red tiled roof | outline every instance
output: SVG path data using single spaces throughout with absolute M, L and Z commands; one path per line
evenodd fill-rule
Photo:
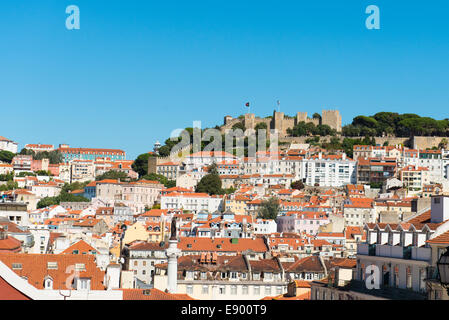
M 44 279 L 48 276 L 52 278 L 53 282 L 53 289 L 57 290 L 61 289 L 66 290 L 66 282 L 70 274 L 75 274 L 75 265 L 80 264 L 84 265 L 85 271 L 79 271 L 79 278 L 90 278 L 91 282 L 91 290 L 104 290 L 105 287 L 103 283 L 105 272 L 101 271 L 96 265 L 94 256 L 90 255 L 77 255 L 65 254 L 61 255 L 49 254 L 44 254 L 0 253 L 0 260 L 10 268 L 17 274 L 22 277 L 26 277 L 28 282 L 35 287 L 39 289 L 44 289 Z M 57 269 L 48 268 L 48 262 L 53 262 L 57 263 Z M 20 264 L 22 269 L 13 269 L 13 264 Z
M 79 251 L 78 252 L 78 254 L 93 254 L 93 252 L 96 252 L 96 249 L 91 246 L 83 240 L 80 240 L 62 252 L 60 253 L 63 254 L 74 254 L 75 250 Z
M 185 294 L 173 294 L 167 293 L 157 289 L 153 288 L 154 289 L 120 289 L 123 293 L 123 300 L 195 300 L 189 296 Z

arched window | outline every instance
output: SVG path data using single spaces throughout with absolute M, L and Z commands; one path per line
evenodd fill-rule
M 44 289 L 48 290 L 52 290 L 53 288 L 53 279 L 51 277 L 47 276 L 46 278 L 45 276 L 44 283 Z

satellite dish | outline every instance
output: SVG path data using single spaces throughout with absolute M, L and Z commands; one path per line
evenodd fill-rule
M 125 263 L 125 260 L 122 256 L 120 259 L 120 263 L 123 264 Z

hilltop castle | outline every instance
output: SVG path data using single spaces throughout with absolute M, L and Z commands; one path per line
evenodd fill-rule
M 312 123 L 316 125 L 327 125 L 338 132 L 341 132 L 342 128 L 342 119 L 338 110 L 323 110 L 322 112 L 321 119 L 317 118 L 307 118 L 307 112 L 297 112 L 296 117 L 286 117 L 283 112 L 274 111 L 272 117 L 264 118 L 255 117 L 255 114 L 251 113 L 244 114 L 244 117 L 236 118 L 229 116 L 224 117 L 224 125 L 220 127 L 223 133 L 227 129 L 232 129 L 233 126 L 238 123 L 243 123 L 246 129 L 254 129 L 258 123 L 266 123 L 268 129 L 277 129 L 281 138 L 287 136 L 287 129 L 292 128 L 297 124 L 301 122 Z

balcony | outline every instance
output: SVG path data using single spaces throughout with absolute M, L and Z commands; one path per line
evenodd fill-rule
M 382 257 L 386 257 L 400 259 L 414 260 L 423 261 L 430 261 L 431 255 L 431 248 L 421 247 L 406 246 L 408 247 L 374 244 L 361 243 L 357 245 L 357 254 L 361 255 L 365 255 Z

